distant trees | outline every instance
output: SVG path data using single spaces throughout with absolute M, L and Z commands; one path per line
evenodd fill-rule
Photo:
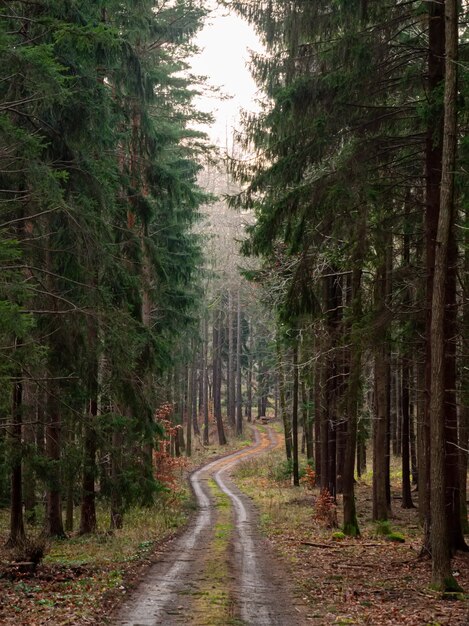
M 455 224 L 464 225 L 464 125 L 456 120 L 466 116 L 464 80 L 456 82 L 466 69 L 455 61 L 465 51 L 467 6 L 451 2 L 370 3 L 362 1 L 334 4 L 327 3 L 238 1 L 231 4 L 256 27 L 267 51 L 252 58 L 253 75 L 267 96 L 262 113 L 247 117 L 242 140 L 258 158 L 233 163 L 232 171 L 246 187 L 231 201 L 235 207 L 253 210 L 257 216 L 244 251 L 263 260 L 261 274 L 277 286 L 275 303 L 281 336 L 286 323 L 291 337 L 300 336 L 299 371 L 315 364 L 305 386 L 314 391 L 317 481 L 333 495 L 343 491 L 345 532 L 358 534 L 353 491 L 354 464 L 362 472 L 364 441 L 370 425 L 373 444 L 373 518 L 384 520 L 391 514 L 390 471 L 391 448 L 402 456 L 403 506 L 411 507 L 410 480 L 418 481 L 419 510 L 425 527 L 424 549 L 433 555 L 433 583 L 440 588 L 453 587 L 448 563 L 450 551 L 467 548 L 461 531 L 468 521 L 460 515 L 462 467 L 466 467 L 467 450 L 464 420 L 467 400 L 458 381 L 464 379 L 462 347 L 466 303 L 456 277 L 467 242 Z

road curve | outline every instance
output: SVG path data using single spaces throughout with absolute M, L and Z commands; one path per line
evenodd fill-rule
M 190 480 L 198 505 L 197 515 L 187 531 L 167 546 L 161 559 L 151 567 L 145 578 L 125 603 L 113 622 L 114 626 L 156 626 L 162 624 L 166 626 L 182 625 L 213 626 L 193 602 L 206 576 L 204 566 L 213 541 L 213 527 L 216 514 L 214 503 L 207 483 L 212 477 L 231 502 L 235 519 L 234 533 L 232 539 L 234 558 L 230 566 L 230 578 L 228 582 L 234 599 L 233 623 L 254 626 L 300 626 L 305 623 L 286 590 L 284 570 L 275 561 L 265 540 L 258 534 L 256 512 L 249 498 L 239 491 L 230 479 L 230 474 L 240 461 L 266 452 L 279 445 L 278 436 L 269 428 L 266 435 L 255 430 L 255 443 L 250 447 L 209 463 L 193 473 Z

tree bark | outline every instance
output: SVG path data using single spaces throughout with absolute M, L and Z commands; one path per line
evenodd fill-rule
M 234 361 L 233 315 L 233 304 L 231 291 L 228 291 L 228 359 L 227 382 L 227 405 L 228 421 L 234 429 L 236 425 L 235 402 L 235 384 Z
M 220 319 L 220 312 L 217 310 L 213 317 L 212 362 L 213 390 L 213 395 L 214 411 L 217 428 L 218 439 L 219 445 L 226 445 L 226 439 L 222 417 L 221 402 L 221 380 L 222 376 L 221 357 Z
M 428 5 L 429 24 L 428 33 L 429 46 L 428 51 L 428 95 L 434 113 L 429 119 L 426 135 L 426 173 L 425 245 L 426 253 L 425 340 L 425 406 L 422 447 L 426 452 L 431 450 L 430 419 L 430 406 L 432 389 L 431 354 L 431 336 L 433 291 L 435 258 L 435 246 L 440 206 L 440 190 L 442 163 L 443 109 L 438 103 L 439 93 L 445 74 L 445 3 L 439 0 L 429 0 Z M 430 552 L 431 504 L 431 455 L 426 453 L 422 458 L 423 464 L 419 471 L 420 480 L 425 483 L 425 489 L 419 488 L 419 508 L 423 511 L 424 536 L 422 552 Z
M 22 476 L 22 409 L 23 387 L 23 382 L 19 379 L 13 382 L 12 399 L 12 425 L 10 429 L 10 441 L 12 456 L 11 481 L 10 510 L 10 531 L 6 546 L 12 547 L 16 545 L 25 538 L 23 511 Z
M 58 388 L 50 380 L 48 384 L 46 436 L 46 454 L 49 465 L 49 471 L 46 497 L 47 501 L 45 527 L 45 532 L 46 536 L 64 537 L 65 535 L 63 526 L 61 504 L 61 482 L 60 469 L 61 447 L 61 421 L 58 396 Z
M 277 339 L 277 365 L 279 373 L 279 386 L 280 408 L 284 430 L 286 456 L 288 461 L 292 461 L 292 432 L 291 423 L 288 414 L 286 402 L 285 375 L 282 361 L 283 357 L 279 339 Z
M 293 486 L 299 486 L 299 454 L 298 431 L 298 409 L 299 387 L 298 349 L 298 344 L 296 339 L 293 349 L 293 393 L 292 416 L 292 468 Z
M 237 301 L 237 330 L 236 353 L 236 434 L 240 436 L 243 430 L 242 407 L 242 382 L 241 359 L 241 306 L 240 291 L 238 288 Z
M 436 243 L 432 296 L 432 314 L 430 340 L 431 344 L 431 397 L 430 401 L 431 457 L 431 525 L 430 532 L 432 559 L 432 583 L 436 588 L 444 591 L 457 589 L 458 586 L 452 574 L 448 523 L 446 511 L 446 443 L 445 420 L 445 356 L 447 347 L 445 340 L 445 282 L 448 264 L 448 250 L 454 218 L 454 174 L 456 155 L 457 127 L 457 81 L 458 17 L 457 0 L 446 0 L 444 4 L 446 28 L 445 30 L 446 40 L 444 108 L 444 124 L 440 205 Z
M 204 445 L 209 445 L 209 407 L 208 362 L 208 318 L 205 312 L 203 322 L 203 331 L 204 335 L 203 348 L 203 366 L 202 370 L 203 382 L 203 400 L 204 422 L 204 430 L 203 439 Z
M 112 436 L 111 467 L 111 499 L 110 526 L 111 530 L 123 528 L 123 503 L 121 481 L 122 483 L 122 473 L 123 469 L 122 464 L 123 440 L 123 435 L 120 426 L 115 426 Z

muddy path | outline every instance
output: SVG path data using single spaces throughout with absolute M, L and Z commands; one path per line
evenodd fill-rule
M 151 568 L 144 579 L 121 608 L 112 623 L 116 626 L 192 625 L 197 626 L 301 626 L 306 623 L 301 603 L 289 593 L 288 576 L 284 566 L 276 561 L 266 540 L 259 534 L 257 513 L 249 498 L 240 492 L 229 477 L 239 462 L 265 453 L 281 444 L 278 435 L 269 428 L 262 432 L 255 430 L 255 443 L 248 448 L 211 462 L 194 472 L 190 478 L 198 506 L 197 514 L 185 533 L 167 545 L 160 559 Z

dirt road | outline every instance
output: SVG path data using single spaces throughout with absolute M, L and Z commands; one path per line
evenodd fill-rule
M 258 533 L 256 512 L 250 500 L 240 492 L 230 479 L 230 473 L 241 460 L 262 454 L 279 445 L 279 437 L 271 428 L 261 433 L 256 430 L 256 442 L 250 448 L 209 463 L 192 474 L 191 481 L 198 505 L 198 512 L 193 522 L 184 534 L 166 546 L 164 555 L 150 570 L 146 577 L 122 608 L 113 623 L 117 626 L 193 625 L 198 626 L 300 626 L 306 623 L 301 608 L 288 591 L 285 568 L 276 562 L 266 541 Z

